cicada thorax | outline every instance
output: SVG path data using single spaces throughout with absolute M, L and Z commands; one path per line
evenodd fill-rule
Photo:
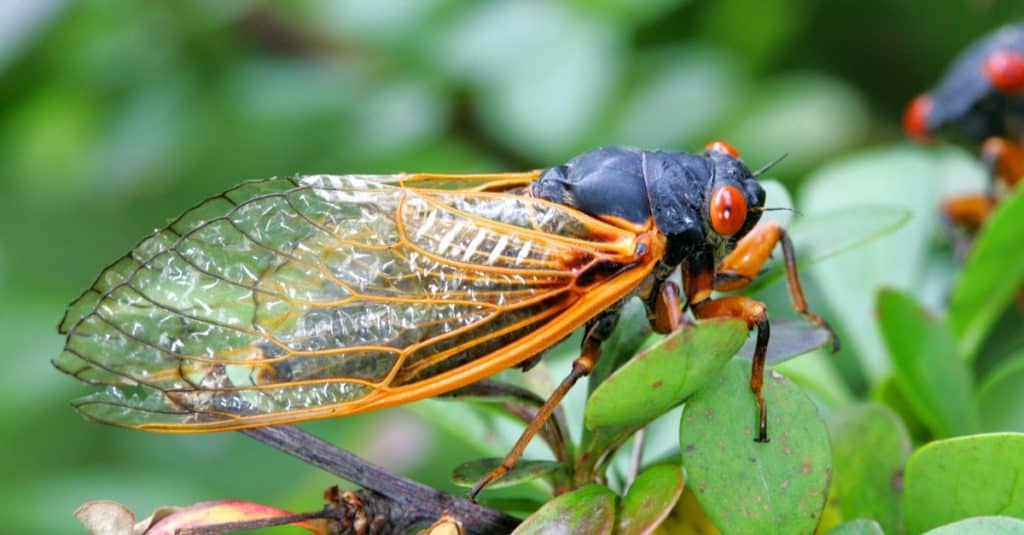
M 971 45 L 951 63 L 934 89 L 915 98 L 904 113 L 904 126 L 912 137 L 922 140 L 937 136 L 976 146 L 991 137 L 1000 137 L 1019 142 L 1024 134 L 1024 38 L 1024 24 L 1016 24 L 1001 28 Z
M 120 389 L 94 395 L 80 407 L 95 418 L 128 425 L 166 427 L 201 424 L 213 429 L 317 417 L 334 411 L 355 412 L 392 392 L 455 371 L 503 348 L 517 346 L 558 317 L 562 320 L 586 294 L 616 272 L 638 263 L 636 234 L 544 200 L 504 193 L 431 190 L 397 187 L 393 177 L 311 176 L 295 180 L 252 183 L 206 202 L 151 238 L 102 275 L 93 288 L 72 306 L 64 324 L 69 334 L 68 349 L 56 362 L 60 368 L 100 384 L 149 386 L 145 401 L 128 399 Z M 618 287 L 609 299 L 618 300 L 630 289 Z

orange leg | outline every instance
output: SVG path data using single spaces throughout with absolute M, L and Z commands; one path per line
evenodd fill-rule
M 537 434 L 550 417 L 561 401 L 578 380 L 591 372 L 596 364 L 600 356 L 600 346 L 606 333 L 615 322 L 611 322 L 603 324 L 598 319 L 598 323 L 591 328 L 584 340 L 581 354 L 573 363 L 571 372 L 558 386 L 537 412 L 512 448 L 499 465 L 474 485 L 469 494 L 469 499 L 475 501 L 478 494 L 488 485 L 512 469 L 517 463 L 531 439 Z
M 579 379 L 590 374 L 600 357 L 600 345 L 614 326 L 613 315 L 602 318 L 598 318 L 585 337 L 581 354 L 573 363 L 571 372 L 558 386 L 535 415 L 501 464 L 476 483 L 469 494 L 469 499 L 474 500 L 481 490 L 513 468 L 517 463 L 531 439 L 538 433 L 567 393 Z M 677 330 L 684 325 L 683 309 L 678 286 L 670 281 L 664 281 L 660 287 L 653 322 L 655 330 L 665 333 Z
M 1002 138 L 994 137 L 986 140 L 982 146 L 981 152 L 982 158 L 989 167 L 993 182 L 1002 181 L 1007 186 L 1013 188 L 1024 176 L 1024 147 L 1011 141 Z
M 752 362 L 751 376 L 749 385 L 756 399 L 759 412 L 757 442 L 768 442 L 767 419 L 767 406 L 762 394 L 763 378 L 767 346 L 770 335 L 770 331 L 765 304 L 750 298 L 741 296 L 730 296 L 717 299 L 708 299 L 693 305 L 694 314 L 700 319 L 717 318 L 739 318 L 744 320 L 750 329 L 757 327 L 757 341 Z
M 981 157 L 989 171 L 988 191 L 984 194 L 963 196 L 944 202 L 940 210 L 948 222 L 966 228 L 972 236 L 984 223 L 992 212 L 999 197 L 1008 189 L 1012 189 L 1024 176 L 1024 146 L 1003 138 L 993 137 L 986 140 L 981 147 Z
M 794 248 L 786 232 L 775 221 L 756 227 L 739 242 L 733 252 L 724 259 L 715 276 L 714 289 L 720 291 L 731 291 L 745 287 L 754 279 L 770 255 L 776 244 L 781 243 L 784 259 L 790 296 L 794 309 L 810 322 L 827 330 L 830 334 L 834 352 L 840 348 L 839 340 L 828 323 L 817 315 L 809 311 L 797 268 Z
M 988 195 L 975 195 L 955 198 L 945 202 L 941 207 L 942 214 L 951 222 L 964 227 L 971 231 L 978 230 L 992 211 L 994 207 L 994 199 Z
M 686 321 L 683 315 L 683 305 L 679 288 L 673 281 L 663 281 L 657 299 L 651 324 L 655 331 L 662 334 L 667 334 L 681 328 Z

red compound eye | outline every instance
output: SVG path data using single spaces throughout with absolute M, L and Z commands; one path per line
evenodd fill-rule
M 724 141 L 714 141 L 709 143 L 705 146 L 705 150 L 719 152 L 730 156 L 737 159 L 740 158 L 738 151 L 732 144 Z
M 984 73 L 995 88 L 1006 94 L 1016 94 L 1024 91 L 1024 55 L 1015 51 L 1005 50 L 992 53 L 986 60 L 984 64 Z
M 741 191 L 733 186 L 723 186 L 713 192 L 710 207 L 710 216 L 712 228 L 720 235 L 733 235 L 741 229 L 746 219 L 747 209 L 746 201 Z
M 903 121 L 904 129 L 910 137 L 918 141 L 927 141 L 931 139 L 931 133 L 928 128 L 928 117 L 931 111 L 933 104 L 931 97 L 926 94 L 921 94 L 914 99 L 908 106 L 903 117 Z

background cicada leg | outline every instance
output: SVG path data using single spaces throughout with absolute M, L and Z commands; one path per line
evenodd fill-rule
M 1008 188 L 1014 187 L 1024 175 L 1024 147 L 1012 141 L 998 137 L 993 137 L 986 140 L 981 149 L 982 158 L 989 169 L 990 175 L 990 194 L 995 194 L 996 185 L 1001 182 Z
M 941 207 L 942 214 L 949 224 L 962 226 L 971 231 L 977 231 L 988 217 L 995 205 L 993 198 L 986 194 L 957 197 L 946 201 Z

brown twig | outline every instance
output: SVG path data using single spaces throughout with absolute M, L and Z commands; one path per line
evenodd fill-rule
M 331 502 L 324 510 L 285 516 L 224 523 L 191 528 L 184 528 L 177 531 L 177 535 L 210 535 L 292 524 L 312 520 L 326 520 L 326 533 L 333 535 L 372 535 L 398 533 L 405 533 L 416 527 L 435 521 L 437 517 L 424 519 L 422 513 L 404 508 L 394 501 L 366 489 L 354 492 L 337 493 L 337 486 L 327 492 L 332 495 Z
M 241 432 L 257 440 L 305 461 L 332 474 L 352 482 L 373 492 L 358 494 L 367 505 L 387 518 L 399 518 L 413 525 L 432 522 L 446 513 L 462 522 L 467 532 L 486 534 L 511 532 L 520 521 L 501 512 L 481 506 L 470 501 L 399 476 L 293 426 L 282 426 L 246 429 Z M 388 531 L 376 531 L 371 533 L 385 533 Z

